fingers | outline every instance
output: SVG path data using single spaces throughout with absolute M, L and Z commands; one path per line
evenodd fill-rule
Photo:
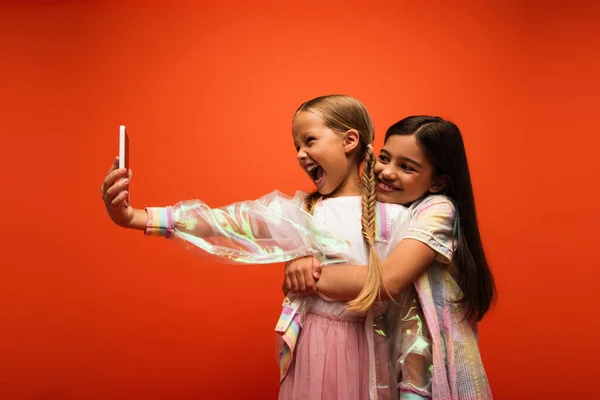
M 291 292 L 298 292 L 299 288 L 299 285 L 294 272 L 294 266 L 295 260 L 293 261 L 288 261 L 285 265 L 285 271 L 284 273 L 286 281 L 287 289 Z
M 306 283 L 306 295 L 311 296 L 316 294 L 316 285 L 315 280 L 312 275 L 313 269 L 313 260 L 313 258 L 306 259 L 306 266 L 301 272 L 305 275 L 303 276 Z
M 106 190 L 109 186 L 107 184 L 107 178 L 118 168 L 119 162 L 119 157 L 117 156 L 113 161 L 107 173 L 104 181 L 100 188 L 101 190 L 103 197 L 106 191 Z
M 298 283 L 299 289 L 299 293 L 300 291 L 303 295 L 306 291 L 306 284 L 305 277 L 302 271 L 302 268 L 295 270 L 295 275 Z M 301 262 L 300 265 L 302 267 Z
M 103 184 L 101 188 L 103 195 L 108 191 L 108 189 L 112 187 L 116 181 L 127 176 L 127 177 L 131 178 L 131 172 L 124 169 L 118 169 L 119 162 L 117 157 L 114 161 L 105 178 Z
M 110 205 L 113 209 L 124 208 L 128 207 L 128 192 L 126 191 L 122 191 L 111 201 Z
M 293 292 L 299 292 L 299 285 L 295 275 L 291 274 L 289 277 L 291 281 L 291 289 L 289 289 Z
M 112 187 L 117 180 L 121 179 L 126 177 L 127 173 L 128 172 L 124 169 L 116 169 L 107 175 L 105 178 L 103 186 L 105 192 L 111 187 Z
M 312 275 L 315 280 L 319 280 L 321 275 L 322 268 L 320 264 L 316 265 L 317 264 L 313 264 Z
M 124 179 L 109 187 L 105 192 L 105 202 L 107 205 L 112 203 L 118 196 L 128 189 L 130 183 L 129 179 Z
M 316 284 L 314 274 L 315 270 L 317 271 L 316 275 L 319 276 L 320 272 L 319 260 L 309 256 L 296 259 L 286 263 L 285 270 L 285 283 L 287 288 L 292 292 L 299 293 L 308 296 L 313 296 L 317 294 Z
M 107 175 L 108 175 L 114 171 L 114 170 L 118 169 L 119 165 L 119 157 L 117 156 L 113 161 L 109 170 L 107 173 Z

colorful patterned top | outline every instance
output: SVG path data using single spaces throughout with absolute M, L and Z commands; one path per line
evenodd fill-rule
M 453 400 L 482 400 L 493 399 L 479 350 L 476 325 L 463 319 L 464 313 L 454 301 L 460 297 L 461 291 L 453 276 L 455 272 L 452 260 L 456 248 L 455 233 L 456 212 L 453 202 L 445 196 L 433 195 L 411 205 L 409 211 L 411 216 L 404 237 L 421 241 L 436 251 L 437 255 L 431 267 L 413 283 L 425 317 L 428 334 L 432 339 L 433 360 L 431 393 L 434 399 Z M 401 340 L 393 340 L 391 347 L 396 360 L 400 360 L 406 352 L 406 343 Z M 392 317 L 393 331 L 397 334 L 407 328 L 407 324 L 402 318 Z M 407 307 L 401 302 L 392 309 L 392 315 L 402 314 L 401 306 Z M 414 320 L 408 319 L 414 326 Z

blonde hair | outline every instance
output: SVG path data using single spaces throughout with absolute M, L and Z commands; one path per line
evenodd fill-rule
M 361 220 L 362 232 L 369 256 L 368 272 L 365 284 L 359 296 L 348 303 L 347 307 L 349 311 L 361 312 L 369 309 L 378 297 L 382 284 L 382 268 L 381 261 L 374 247 L 376 228 L 376 183 L 373 169 L 375 164 L 375 157 L 372 146 L 374 135 L 374 127 L 366 107 L 359 101 L 351 96 L 343 95 L 327 95 L 310 100 L 302 104 L 295 113 L 294 118 L 301 111 L 311 112 L 323 119 L 327 127 L 335 132 L 342 133 L 352 129 L 356 130 L 359 134 L 360 147 L 356 159 L 358 166 L 364 161 L 362 176 L 362 216 Z M 307 212 L 312 213 L 317 202 L 323 196 L 318 192 L 313 192 L 305 198 L 304 207 Z

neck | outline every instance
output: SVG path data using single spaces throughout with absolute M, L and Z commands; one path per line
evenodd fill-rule
M 332 193 L 324 197 L 331 198 L 349 196 L 361 196 L 362 194 L 360 179 L 359 171 L 357 170 L 349 174 L 339 187 Z

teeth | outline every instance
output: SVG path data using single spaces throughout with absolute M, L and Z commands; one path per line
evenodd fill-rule
M 313 181 L 316 181 L 319 174 L 320 169 L 318 164 L 313 164 L 311 165 L 306 167 L 306 170 L 307 172 L 310 176 Z

